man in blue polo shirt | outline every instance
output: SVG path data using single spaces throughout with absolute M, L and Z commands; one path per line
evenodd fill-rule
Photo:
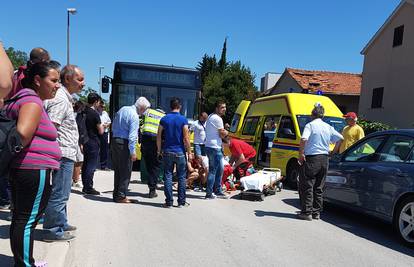
M 112 140 L 111 144 L 112 160 L 112 164 L 114 171 L 114 180 L 113 201 L 117 203 L 131 203 L 136 202 L 126 197 L 131 176 L 133 162 L 136 161 L 136 145 L 138 137 L 139 123 L 139 116 L 150 106 L 150 102 L 144 97 L 139 97 L 135 103 L 135 105 L 122 107 L 116 114 L 112 127 Z
M 185 207 L 189 205 L 186 201 L 186 154 L 186 150 L 190 157 L 190 145 L 188 124 L 188 120 L 180 114 L 181 104 L 179 98 L 173 98 L 170 103 L 171 112 L 162 118 L 158 129 L 157 140 L 157 152 L 158 156 L 163 158 L 164 170 L 164 192 L 166 197 L 164 207 L 171 208 L 173 204 L 172 181 L 174 166 L 176 164 L 176 168 L 178 180 L 178 208 Z

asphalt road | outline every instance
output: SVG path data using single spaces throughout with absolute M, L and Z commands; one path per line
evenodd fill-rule
M 155 199 L 146 198 L 147 186 L 135 182 L 130 185 L 130 198 L 139 200 L 139 204 L 116 204 L 111 201 L 113 172 L 96 172 L 95 188 L 104 192 L 101 196 L 85 196 L 74 190 L 70 200 L 69 209 L 70 222 L 78 227 L 77 239 L 71 243 L 72 266 L 82 267 L 97 266 L 279 266 L 414 266 L 414 251 L 399 244 L 389 226 L 372 219 L 333 207 L 328 207 L 321 220 L 309 222 L 295 219 L 295 214 L 299 205 L 297 192 L 285 190 L 267 198 L 262 202 L 254 202 L 235 199 L 203 200 L 204 193 L 188 192 L 189 207 L 180 209 L 176 208 L 168 209 L 162 208 L 164 197 L 162 191 L 158 191 L 159 197 Z M 139 173 L 133 173 L 133 180 L 138 180 Z

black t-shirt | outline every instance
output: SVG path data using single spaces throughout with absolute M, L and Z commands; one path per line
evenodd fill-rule
M 98 124 L 101 124 L 100 116 L 99 116 L 98 112 L 94 110 L 89 107 L 85 107 L 85 111 L 86 117 L 85 124 L 89 139 L 93 139 L 97 141 L 99 141 L 99 135 L 97 127 Z
M 83 111 L 79 113 L 77 113 L 76 117 L 76 121 L 78 129 L 79 135 L 79 144 L 80 144 L 84 145 L 89 139 L 88 133 L 86 127 L 86 113 Z

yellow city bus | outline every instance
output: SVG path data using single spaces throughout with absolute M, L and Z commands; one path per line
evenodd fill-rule
M 345 125 L 342 113 L 332 100 L 326 96 L 309 94 L 291 93 L 281 94 L 258 98 L 254 102 L 246 101 L 242 101 L 239 105 L 233 117 L 230 127 L 230 136 L 243 140 L 252 145 L 257 150 L 256 165 L 260 167 L 265 167 L 280 168 L 289 185 L 295 187 L 299 171 L 299 166 L 297 160 L 301 134 L 306 123 L 311 121 L 311 112 L 314 107 L 315 103 L 320 103 L 325 109 L 325 116 L 323 120 L 332 126 L 340 133 Z

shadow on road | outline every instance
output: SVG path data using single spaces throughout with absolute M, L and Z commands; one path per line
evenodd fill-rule
M 14 262 L 14 261 L 13 257 L 1 254 L 0 255 L 0 266 L 13 266 Z
M 75 189 L 71 189 L 71 193 L 79 195 L 83 195 L 85 194 L 81 191 Z
M 336 206 L 329 204 L 324 204 L 324 210 L 321 216 L 321 220 L 325 222 L 336 226 L 355 235 L 373 242 L 388 248 L 410 256 L 414 256 L 414 250 L 402 245 L 397 238 L 392 228 L 392 225 L 385 223 L 377 219 Z M 281 200 L 286 204 L 294 207 L 300 209 L 299 199 L 292 198 Z M 292 215 L 293 219 L 296 216 Z
M 112 198 L 98 195 L 84 195 L 84 199 L 85 198 L 89 200 L 104 202 L 113 202 Z
M 298 209 L 299 210 L 301 209 L 300 204 L 300 203 L 299 199 L 295 199 L 297 198 L 293 199 L 283 199 L 282 201 L 286 204 L 294 207 Z
M 149 206 L 159 208 L 164 208 L 163 205 L 163 203 L 158 203 L 148 202 L 144 202 L 140 201 L 137 203 L 138 205 Z
M 289 213 L 273 212 L 269 211 L 255 210 L 255 215 L 258 217 L 271 216 L 275 217 L 282 218 L 296 219 L 296 215 L 294 214 Z

